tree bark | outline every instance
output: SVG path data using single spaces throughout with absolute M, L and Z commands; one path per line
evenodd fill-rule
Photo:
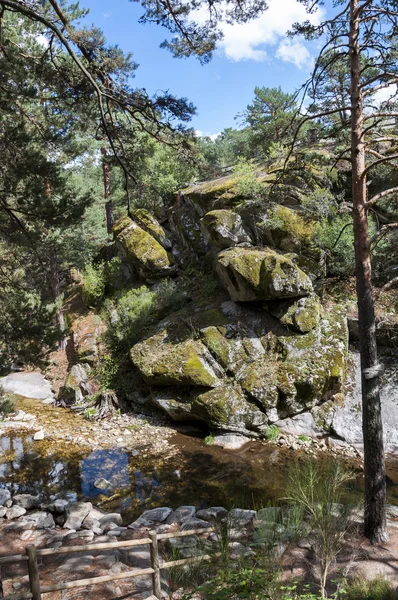
M 106 202 L 105 207 L 106 213 L 107 233 L 111 235 L 114 222 L 113 208 L 113 204 L 110 199 L 111 193 L 111 175 L 110 168 L 109 164 L 106 159 L 106 148 L 101 146 L 102 162 L 103 175 L 104 187 L 104 195 Z
M 365 492 L 365 515 L 364 520 L 365 534 L 373 543 L 387 540 L 386 517 L 386 488 L 383 437 L 379 382 L 379 376 L 373 294 L 372 288 L 370 250 L 367 207 L 366 209 L 367 192 L 365 168 L 365 145 L 363 121 L 363 100 L 360 84 L 360 56 L 359 33 L 358 0 L 350 0 L 350 57 L 351 79 L 351 143 L 353 211 L 357 299 L 358 307 L 359 332 L 362 378 L 362 392 Z
M 59 270 L 58 259 L 55 247 L 53 246 L 51 249 L 50 262 L 50 272 L 51 286 L 53 294 L 54 300 L 57 301 L 60 297 L 61 293 L 61 289 L 59 275 Z M 57 310 L 56 317 L 61 336 L 59 341 L 58 346 L 60 350 L 65 350 L 67 341 L 65 335 L 65 321 L 62 306 Z

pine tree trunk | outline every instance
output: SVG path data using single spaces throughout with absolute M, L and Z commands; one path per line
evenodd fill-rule
M 61 289 L 59 275 L 59 268 L 57 254 L 54 245 L 51 249 L 50 262 L 50 272 L 51 286 L 53 294 L 54 300 L 57 301 L 60 297 L 61 293 Z M 61 334 L 60 339 L 58 345 L 59 350 L 65 350 L 67 341 L 65 335 L 65 321 L 62 306 L 57 310 L 56 317 L 57 323 Z
M 365 205 L 367 197 L 365 166 L 365 152 L 363 120 L 363 100 L 360 84 L 360 49 L 358 39 L 359 35 L 358 0 L 351 0 L 350 15 L 350 57 L 351 79 L 351 121 L 352 125 L 351 140 L 353 211 L 356 277 L 362 381 L 363 429 L 365 485 L 365 534 L 372 543 L 387 540 L 386 517 L 386 491 L 383 434 L 382 426 L 375 322 L 371 272 L 370 247 L 368 229 L 368 217 Z
M 109 163 L 106 160 L 106 148 L 101 146 L 101 153 L 103 157 L 102 162 L 103 175 L 104 187 L 104 196 L 106 200 L 105 208 L 106 212 L 107 233 L 111 235 L 114 222 L 113 208 L 113 204 L 110 199 L 111 193 L 111 176 Z

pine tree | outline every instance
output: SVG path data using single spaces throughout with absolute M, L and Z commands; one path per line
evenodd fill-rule
M 359 324 L 362 380 L 363 426 L 365 475 L 365 534 L 373 542 L 387 540 L 385 504 L 386 494 L 384 455 L 379 380 L 382 370 L 377 354 L 371 260 L 371 245 L 395 228 L 395 224 L 384 225 L 374 236 L 370 236 L 368 223 L 369 211 L 384 197 L 398 198 L 398 187 L 387 187 L 372 197 L 368 197 L 368 175 L 382 164 L 389 164 L 396 168 L 398 159 L 397 136 L 395 132 L 395 119 L 398 115 L 387 102 L 379 107 L 375 103 L 375 93 L 398 83 L 397 49 L 395 43 L 395 35 L 398 25 L 398 14 L 395 3 L 388 0 L 350 0 L 345 7 L 335 2 L 335 15 L 318 26 L 313 26 L 308 23 L 295 25 L 295 32 L 303 34 L 309 39 L 323 38 L 324 44 L 316 63 L 313 74 L 305 88 L 315 100 L 325 94 L 325 81 L 329 81 L 329 94 L 331 77 L 342 76 L 340 93 L 335 96 L 335 102 L 323 107 L 320 113 L 316 111 L 316 106 L 310 106 L 301 124 L 313 119 L 323 120 L 337 115 L 344 129 L 349 114 L 351 127 L 348 146 L 338 157 L 350 161 L 352 172 L 352 213 L 354 229 L 356 282 Z M 315 10 L 319 3 L 303 1 L 309 11 Z M 346 82 L 350 84 L 347 98 Z

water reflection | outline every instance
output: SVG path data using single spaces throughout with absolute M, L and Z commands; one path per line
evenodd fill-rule
M 0 487 L 7 487 L 15 492 L 40 494 L 43 501 L 59 497 L 65 497 L 72 500 L 89 500 L 102 505 L 105 510 L 121 510 L 127 520 L 137 517 L 144 509 L 162 505 L 174 507 L 185 504 L 192 504 L 198 507 L 215 506 L 256 508 L 284 497 L 288 470 L 292 461 L 301 455 L 274 446 L 253 442 L 238 451 L 225 451 L 219 448 L 206 446 L 202 440 L 178 434 L 173 441 L 179 448 L 177 455 L 166 460 L 133 450 L 129 452 L 119 448 L 88 451 L 72 445 L 48 440 L 33 441 L 32 436 L 15 432 L 0 438 Z M 388 488 L 389 501 L 397 503 L 398 495 L 398 472 L 397 461 L 392 461 L 387 471 L 393 484 Z M 356 501 L 362 497 L 362 474 L 358 470 L 358 477 L 347 494 L 346 501 Z M 109 489 L 100 490 L 95 487 L 95 480 L 103 478 L 110 482 Z M 331 456 L 324 456 L 325 463 Z

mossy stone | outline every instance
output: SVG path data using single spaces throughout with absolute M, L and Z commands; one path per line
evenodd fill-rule
M 241 339 L 235 339 L 231 338 L 231 326 L 228 327 L 229 333 L 228 339 L 226 338 L 227 328 L 212 327 L 203 328 L 200 333 L 203 341 L 211 353 L 227 372 L 230 376 L 238 376 L 250 359 L 248 354 Z
M 120 218 L 114 223 L 112 230 L 115 238 L 125 229 L 131 225 L 133 221 L 127 216 L 124 216 Z
M 130 261 L 138 272 L 144 279 L 149 277 L 164 276 L 173 271 L 173 259 L 154 237 L 140 227 L 132 220 L 131 223 L 116 235 L 116 243 L 126 260 Z
M 227 287 L 233 301 L 252 301 L 305 296 L 311 293 L 313 289 L 311 281 L 307 275 L 302 271 L 288 258 L 269 248 L 247 248 L 235 247 L 220 252 L 218 256 L 217 271 L 220 277 Z
M 256 407 L 247 402 L 243 393 L 239 386 L 230 385 L 226 386 L 222 386 L 201 394 L 195 398 L 192 404 L 192 410 L 193 414 L 202 419 L 212 427 L 228 431 L 243 432 L 247 431 L 258 432 L 264 431 L 267 423 L 267 419 L 265 415 L 259 411 Z
M 313 295 L 307 297 L 279 302 L 275 301 L 267 303 L 265 307 L 271 314 L 279 319 L 281 323 L 301 333 L 306 333 L 315 328 L 318 324 L 323 310 L 317 295 Z
M 278 387 L 278 376 L 280 364 L 269 359 L 261 359 L 249 365 L 243 378 L 239 382 L 243 389 L 254 399 L 260 404 L 265 413 L 266 413 L 277 406 L 279 396 Z
M 130 212 L 135 222 L 151 235 L 167 250 L 171 250 L 172 244 L 166 233 L 164 229 L 157 220 L 150 212 L 145 209 L 134 209 Z
M 210 244 L 219 250 L 228 248 L 239 244 L 252 245 L 253 241 L 247 230 L 245 229 L 240 215 L 232 211 L 220 209 L 208 212 L 201 220 L 202 229 L 205 237 Z
M 168 341 L 167 331 L 163 331 L 137 344 L 131 349 L 130 354 L 133 363 L 139 370 L 147 382 L 153 385 L 172 385 L 183 386 L 187 385 L 213 387 L 219 385 L 220 381 L 214 369 L 221 375 L 221 370 L 209 353 L 206 347 L 198 340 L 188 339 L 178 343 L 172 343 Z
M 348 355 L 348 330 L 345 316 L 337 309 L 332 309 L 326 314 L 317 327 L 305 335 L 280 337 L 279 340 L 284 347 L 285 359 L 278 375 L 278 388 L 280 392 L 279 406 L 290 415 L 300 412 L 306 408 L 311 408 L 326 398 L 340 391 L 345 379 Z

